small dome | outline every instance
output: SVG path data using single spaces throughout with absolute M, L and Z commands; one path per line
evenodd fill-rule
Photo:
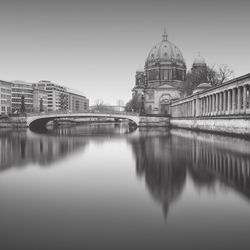
M 208 88 L 212 87 L 210 83 L 202 83 L 198 85 L 197 88 Z
M 203 83 L 199 84 L 196 88 L 197 89 L 194 89 L 193 93 L 201 92 L 202 91 L 208 89 L 212 87 L 210 83 Z
M 150 51 L 146 60 L 146 65 L 157 63 L 171 64 L 175 63 L 180 65 L 181 66 L 186 67 L 186 64 L 181 51 L 180 50 L 177 46 L 168 40 L 168 36 L 165 29 L 162 41 L 156 44 Z
M 198 55 L 195 59 L 193 63 L 193 65 L 198 66 L 196 65 L 201 66 L 206 66 L 206 63 L 204 58 L 199 55 L 201 54 L 198 54 Z

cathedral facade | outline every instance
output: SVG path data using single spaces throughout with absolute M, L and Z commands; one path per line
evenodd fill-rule
M 143 100 L 145 112 L 147 114 L 169 114 L 169 106 L 171 101 L 176 100 L 182 97 L 181 86 L 185 82 L 186 76 L 186 63 L 180 49 L 173 43 L 169 41 L 165 28 L 161 41 L 154 46 L 150 51 L 145 62 L 145 66 L 143 71 L 137 71 L 135 77 L 136 79 L 135 86 L 132 91 L 133 95 L 138 94 Z M 201 66 L 206 66 L 204 59 L 200 56 L 195 59 L 193 66 L 195 71 Z

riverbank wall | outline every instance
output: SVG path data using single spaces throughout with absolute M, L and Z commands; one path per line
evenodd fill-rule
M 235 117 L 212 117 L 190 118 L 171 118 L 170 121 L 170 126 L 172 127 L 189 129 L 194 130 L 212 132 L 238 135 L 245 136 L 245 135 L 250 136 L 250 116 L 248 117 L 243 117 L 239 116 L 237 117 L 233 116 Z
M 170 125 L 170 119 L 169 117 L 155 116 L 140 116 L 139 121 L 138 127 L 169 127 Z
M 0 128 L 24 128 L 28 127 L 27 125 L 27 121 L 25 115 L 24 117 L 18 116 L 14 116 L 16 117 L 1 117 L 0 120 Z

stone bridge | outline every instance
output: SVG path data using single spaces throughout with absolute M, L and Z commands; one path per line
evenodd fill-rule
M 138 127 L 168 127 L 170 118 L 165 116 L 139 116 L 139 113 L 119 112 L 104 113 L 96 112 L 47 112 L 45 113 L 27 114 L 26 121 L 28 127 L 32 130 L 36 130 L 40 129 L 45 128 L 46 123 L 53 120 L 63 118 L 105 118 L 124 119 L 130 121 Z
M 140 118 L 138 114 L 136 113 L 116 112 L 109 113 L 85 112 L 68 112 L 64 111 L 66 112 L 48 112 L 44 113 L 28 114 L 27 117 L 27 126 L 31 128 L 32 129 L 36 129 L 40 128 L 45 127 L 46 123 L 53 120 L 63 118 L 106 118 L 123 119 L 128 120 L 135 124 L 137 126 L 139 126 Z

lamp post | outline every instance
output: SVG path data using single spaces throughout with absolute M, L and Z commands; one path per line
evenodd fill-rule
M 141 96 L 141 101 L 140 114 L 141 116 L 145 115 L 145 106 L 144 108 L 145 104 L 145 97 L 144 96 L 145 92 L 143 90 L 143 94 Z
M 142 96 L 141 97 L 141 103 L 140 114 L 141 116 L 146 114 L 145 107 L 145 98 L 147 86 L 146 79 L 144 79 L 144 82 L 142 86 L 143 92 Z

